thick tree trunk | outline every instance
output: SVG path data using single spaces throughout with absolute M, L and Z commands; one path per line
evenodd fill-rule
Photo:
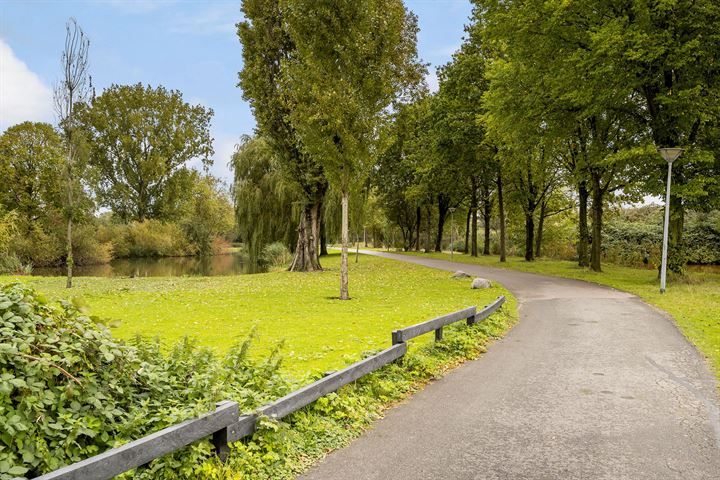
M 540 213 L 538 219 L 538 224 L 536 236 L 535 251 L 535 256 L 536 258 L 541 256 L 542 243 L 542 239 L 545 219 L 547 207 L 547 203 L 543 201 L 541 204 L 541 208 Z
M 418 206 L 416 210 L 416 234 L 415 251 L 420 251 L 421 235 L 421 219 L 422 221 L 421 212 L 421 207 Z
M 498 202 L 498 208 L 500 228 L 500 237 L 499 241 L 500 255 L 500 262 L 506 262 L 506 223 L 504 203 L 503 192 L 502 176 L 500 172 L 498 172 L 497 181 L 496 179 Z
M 349 281 L 348 262 L 348 234 L 349 214 L 348 209 L 349 193 L 345 190 L 342 194 L 342 227 L 341 240 L 342 244 L 341 257 L 341 274 L 340 297 L 341 300 L 349 300 L 349 289 L 348 285 Z
M 470 223 L 472 215 L 472 207 L 468 209 L 466 219 L 465 240 L 463 252 L 465 254 L 467 254 L 469 250 L 470 234 Z
M 533 252 L 534 244 L 534 218 L 532 210 L 525 213 L 525 231 L 526 235 L 525 242 L 525 261 L 534 261 L 534 250 Z
M 448 203 L 442 196 L 438 196 L 438 227 L 435 245 L 435 252 L 441 252 L 443 236 L 444 225 L 449 207 Z
M 580 182 L 578 187 L 579 201 L 579 220 L 578 243 L 578 265 L 581 267 L 585 267 L 589 266 L 588 249 L 588 241 L 589 237 L 587 207 L 589 194 L 586 181 L 584 180 Z
M 322 270 L 318 257 L 316 247 L 319 228 L 320 210 L 320 203 L 306 204 L 301 212 L 298 228 L 298 236 L 293 260 L 289 268 L 290 271 L 301 272 L 309 272 Z
M 590 266 L 591 270 L 601 273 L 602 234 L 603 199 L 603 193 L 600 184 L 600 177 L 597 175 L 593 175 L 592 182 L 592 236 Z

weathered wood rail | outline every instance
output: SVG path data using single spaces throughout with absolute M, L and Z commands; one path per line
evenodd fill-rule
M 195 442 L 212 436 L 212 441 L 220 458 L 224 460 L 229 452 L 228 444 L 241 439 L 254 433 L 259 416 L 282 418 L 308 405 L 318 399 L 404 356 L 407 351 L 407 340 L 435 330 L 435 341 L 442 341 L 442 328 L 464 319 L 470 326 L 487 318 L 504 304 L 505 297 L 501 296 L 491 304 L 478 311 L 474 306 L 392 332 L 392 346 L 376 354 L 359 361 L 337 372 L 333 372 L 310 384 L 262 407 L 253 413 L 240 415 L 237 402 L 224 401 L 217 404 L 215 411 L 166 428 L 122 446 L 35 478 L 37 480 L 103 480 L 110 479 L 122 473 L 147 464 L 153 460 Z

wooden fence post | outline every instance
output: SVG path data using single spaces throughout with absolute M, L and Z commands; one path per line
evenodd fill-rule
M 230 451 L 228 443 L 228 440 L 231 435 L 230 429 L 234 426 L 227 426 L 213 433 L 212 440 L 217 455 L 221 462 L 225 462 L 228 456 Z M 219 408 L 229 403 L 234 403 L 227 401 L 221 401 L 216 404 L 216 408 Z M 234 409 L 234 416 L 239 418 L 239 408 L 236 403 Z

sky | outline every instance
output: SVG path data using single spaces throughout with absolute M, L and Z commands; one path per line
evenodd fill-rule
M 242 92 L 237 86 L 237 75 L 242 67 L 242 50 L 235 31 L 235 24 L 242 19 L 239 0 L 0 0 L 0 131 L 25 120 L 55 122 L 52 99 L 52 87 L 60 75 L 59 60 L 65 38 L 65 22 L 74 16 L 90 40 L 90 74 L 97 94 L 110 85 L 142 83 L 181 91 L 185 101 L 213 108 L 212 132 L 215 152 L 211 173 L 227 181 L 231 181 L 231 173 L 227 165 L 241 135 L 253 133 L 255 122 L 248 104 L 242 98 Z M 459 48 L 472 9 L 469 0 L 406 0 L 406 6 L 417 15 L 419 23 L 418 47 L 421 60 L 430 64 L 428 80 L 431 89 L 437 89 L 435 68 L 449 61 L 453 52 Z

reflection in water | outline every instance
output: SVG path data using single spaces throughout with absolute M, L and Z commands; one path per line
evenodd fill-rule
M 204 257 L 168 257 L 126 258 L 116 259 L 108 264 L 81 266 L 75 266 L 73 270 L 76 276 L 119 277 L 147 277 L 170 276 L 210 276 L 258 273 L 257 268 L 253 268 L 245 258 L 238 254 L 226 254 Z M 33 275 L 50 276 L 65 275 L 64 267 L 56 268 L 33 268 Z

